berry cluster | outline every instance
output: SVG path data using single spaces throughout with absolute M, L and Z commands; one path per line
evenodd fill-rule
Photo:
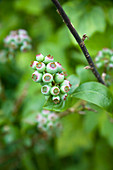
M 61 64 L 57 62 L 55 62 L 53 56 L 49 55 L 48 54 L 45 58 L 42 54 L 36 55 L 36 61 L 31 62 L 31 66 L 35 71 L 32 75 L 33 82 L 34 81 L 40 83 L 42 86 L 41 91 L 45 96 L 50 97 L 51 97 L 52 101 L 56 104 L 63 100 L 66 100 L 67 94 L 70 89 L 71 85 L 69 81 L 64 78 L 67 76 L 63 70 L 63 68 Z
M 95 59 L 96 63 L 96 66 L 99 68 L 103 68 L 109 70 L 111 68 L 113 68 L 113 51 L 107 48 L 105 48 L 101 51 L 99 51 L 99 52 Z
M 36 120 L 37 124 L 38 124 L 37 126 L 39 131 L 46 134 L 47 137 L 49 137 L 53 136 L 57 134 L 61 131 L 62 127 L 60 123 L 59 124 L 59 119 L 58 115 L 53 112 L 47 110 L 43 110 L 40 114 L 37 115 Z
M 31 49 L 31 45 L 30 42 L 31 44 L 31 39 L 28 35 L 26 30 L 22 29 L 20 29 L 16 31 L 11 31 L 9 35 L 4 39 L 4 43 L 5 47 L 9 49 L 10 51 L 14 51 L 18 49 L 19 47 L 22 52 L 23 52 Z

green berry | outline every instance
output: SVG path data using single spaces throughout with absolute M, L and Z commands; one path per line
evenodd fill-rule
M 52 88 L 48 85 L 44 85 L 43 87 L 42 85 L 41 91 L 43 94 L 48 96 L 50 93 L 50 89 Z
M 40 53 L 41 54 L 36 55 L 36 59 L 38 62 L 42 62 L 44 60 L 44 56 Z
M 64 80 L 64 74 L 60 73 L 56 73 L 55 76 L 55 82 L 58 83 L 62 83 Z
M 58 104 L 60 101 L 60 97 L 58 96 L 53 96 L 52 99 L 55 104 Z
M 58 95 L 60 93 L 60 89 L 56 86 L 55 86 L 53 87 L 52 87 L 50 92 L 51 92 L 52 95 Z
M 41 82 L 42 78 L 42 74 L 37 71 L 35 71 L 32 75 L 32 77 L 33 81 L 37 82 Z
M 57 70 L 60 74 L 61 73 L 63 69 L 62 65 L 58 62 L 55 62 L 55 63 L 57 66 Z
M 31 63 L 30 67 L 33 67 L 31 68 L 36 69 L 36 64 L 39 62 L 35 61 L 31 61 Z
M 47 72 L 53 74 L 57 72 L 57 64 L 56 66 L 55 62 L 50 62 L 52 63 L 48 63 L 46 68 Z
M 62 93 L 67 93 L 69 91 L 70 87 L 67 85 L 63 85 L 63 87 L 62 85 L 60 89 Z
M 61 84 L 61 86 L 68 85 L 66 86 L 70 86 L 70 81 L 66 80 L 64 80 Z
M 49 55 L 47 55 L 44 60 L 44 63 L 47 64 L 54 61 L 53 56 Z
M 45 73 L 42 78 L 43 82 L 46 83 L 51 83 L 53 80 L 53 76 L 49 73 Z
M 45 64 L 43 62 L 39 62 L 36 64 L 36 68 L 38 72 L 44 72 L 45 70 Z
M 66 100 L 67 94 L 62 94 L 61 97 L 62 100 Z

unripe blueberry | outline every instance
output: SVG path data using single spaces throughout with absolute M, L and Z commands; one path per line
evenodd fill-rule
M 104 63 L 100 61 L 101 62 L 96 63 L 96 66 L 99 68 L 103 67 L 103 65 Z
M 37 71 L 35 71 L 32 75 L 32 77 L 33 81 L 38 82 L 40 82 L 42 79 L 42 74 Z
M 60 93 L 60 89 L 56 86 L 55 86 L 53 87 L 52 87 L 50 92 L 51 92 L 52 95 L 58 95 Z
M 53 96 L 52 99 L 55 104 L 58 104 L 60 101 L 60 97 L 58 96 Z
M 61 64 L 59 62 L 55 62 L 55 63 L 57 66 L 57 70 L 58 72 L 62 72 L 63 68 Z
M 28 34 L 27 33 L 27 31 L 23 29 L 19 29 L 18 32 L 19 35 L 23 34 L 24 35 Z
M 52 73 L 53 74 L 57 72 L 57 64 L 56 66 L 55 62 L 50 62 L 52 63 L 48 63 L 46 68 L 47 72 Z
M 47 125 L 48 128 L 52 129 L 53 127 L 54 126 L 52 122 L 49 122 Z
M 111 62 L 113 62 L 113 56 L 111 56 L 110 59 Z
M 22 46 L 20 48 L 21 51 L 24 52 L 25 52 L 31 49 L 33 47 L 31 45 L 26 42 L 24 42 Z
M 50 111 L 48 110 L 42 110 L 42 114 L 47 115 L 49 115 Z
M 70 81 L 66 80 L 64 80 L 62 84 L 61 82 L 61 86 L 65 85 L 70 86 Z
M 45 64 L 43 62 L 39 62 L 36 64 L 36 68 L 38 72 L 44 72 L 45 70 Z
M 64 74 L 60 73 L 56 73 L 55 76 L 55 82 L 58 83 L 62 83 L 64 80 Z
M 58 119 L 58 117 L 54 112 L 48 115 L 48 119 L 49 121 L 53 121 L 53 122 Z
M 53 80 L 53 76 L 49 73 L 45 73 L 42 78 L 43 82 L 48 83 L 52 82 Z
M 63 94 L 62 96 L 61 94 L 61 99 L 64 100 L 66 100 L 67 94 Z
M 36 54 L 36 59 L 39 63 L 41 60 L 41 63 L 44 59 L 44 57 L 41 53 L 37 55 Z
M 63 87 L 62 85 L 60 89 L 62 93 L 67 93 L 69 90 L 70 89 L 68 85 L 63 85 Z
M 111 62 L 109 65 L 110 68 L 113 68 L 113 64 Z
M 17 43 L 13 41 L 10 43 L 10 48 L 15 49 L 19 48 L 18 47 Z
M 36 64 L 39 62 L 35 61 L 31 61 L 31 63 L 30 67 L 33 67 L 31 68 L 36 69 Z
M 54 60 L 53 56 L 49 55 L 47 55 L 44 60 L 44 63 L 47 64 L 54 61 Z
M 50 93 L 50 89 L 52 88 L 48 85 L 44 85 L 43 87 L 42 85 L 41 91 L 43 94 L 48 96 Z

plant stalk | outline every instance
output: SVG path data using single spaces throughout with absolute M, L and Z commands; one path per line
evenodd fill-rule
M 105 83 L 103 79 L 101 77 L 95 66 L 91 57 L 85 45 L 83 40 L 82 40 L 72 24 L 70 20 L 65 12 L 61 6 L 58 0 L 51 0 L 54 4 L 56 7 L 58 12 L 67 26 L 71 33 L 72 34 L 79 45 L 87 60 L 93 73 L 99 82 L 105 85 Z

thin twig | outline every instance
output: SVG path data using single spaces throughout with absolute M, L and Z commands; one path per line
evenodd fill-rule
M 99 82 L 105 85 L 105 83 L 98 72 L 95 66 L 89 53 L 85 45 L 83 40 L 82 40 L 72 24 L 69 19 L 65 12 L 58 1 L 59 0 L 51 0 L 54 4 L 56 7 L 58 12 L 62 18 L 63 20 L 66 24 L 68 28 L 76 40 L 84 54 L 90 66 L 93 73 Z

